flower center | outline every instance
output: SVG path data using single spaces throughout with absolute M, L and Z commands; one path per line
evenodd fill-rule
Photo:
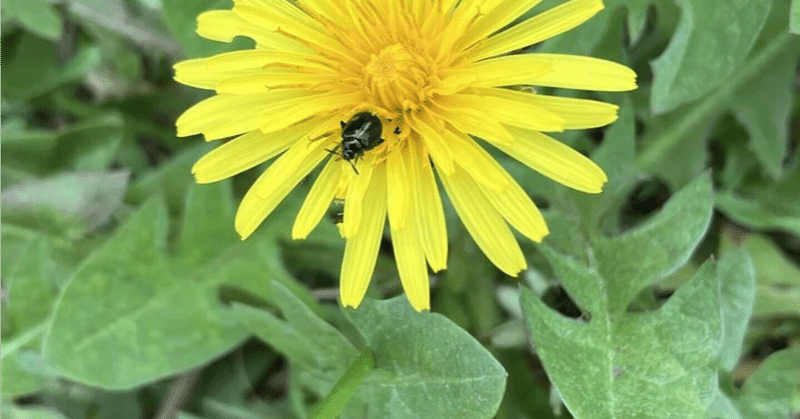
M 384 48 L 376 55 L 372 55 L 370 60 L 364 68 L 364 87 L 371 102 L 392 112 L 418 108 L 418 104 L 427 99 L 428 81 L 427 60 L 413 54 L 402 44 L 397 43 Z

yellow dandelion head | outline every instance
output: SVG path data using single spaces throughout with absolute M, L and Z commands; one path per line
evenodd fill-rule
M 347 241 L 342 270 L 342 303 L 357 307 L 367 289 L 387 215 L 401 280 L 413 306 L 419 310 L 429 307 L 426 262 L 435 272 L 445 268 L 447 248 L 443 211 L 435 176 L 439 176 L 460 218 L 487 257 L 504 272 L 514 276 L 527 265 L 508 225 L 536 242 L 547 234 L 547 228 L 535 205 L 508 173 L 474 140 L 482 139 L 530 167 L 570 187 L 592 193 L 600 192 L 606 179 L 602 170 L 582 155 L 543 133 L 603 126 L 616 119 L 616 106 L 596 101 L 540 95 L 532 86 L 618 91 L 635 88 L 635 74 L 625 66 L 595 58 L 543 53 L 508 54 L 563 32 L 585 21 L 603 8 L 601 0 L 572 0 L 508 28 L 513 21 L 540 2 L 534 0 L 301 0 L 234 0 L 233 9 L 207 12 L 198 17 L 198 34 L 225 43 L 242 34 L 255 40 L 256 48 L 177 63 L 175 79 L 185 84 L 217 91 L 217 95 L 190 108 L 177 121 L 178 135 L 203 134 L 208 141 L 237 136 L 205 156 L 192 168 L 198 182 L 215 182 L 278 156 L 245 196 L 237 214 L 236 227 L 243 238 L 249 236 L 295 185 L 323 161 L 327 161 L 310 191 L 293 227 L 292 237 L 303 238 L 318 224 L 334 198 L 345 202 L 340 231 Z

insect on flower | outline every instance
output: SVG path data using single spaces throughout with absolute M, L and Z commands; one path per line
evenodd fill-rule
M 482 253 L 502 272 L 515 277 L 528 266 L 513 230 L 535 242 L 541 241 L 550 230 L 531 197 L 489 152 L 494 149 L 570 188 L 587 193 L 600 193 L 608 179 L 602 168 L 582 154 L 550 136 L 551 132 L 602 127 L 616 120 L 618 106 L 591 99 L 551 95 L 545 88 L 624 92 L 636 88 L 636 73 L 623 65 L 602 59 L 532 50 L 527 48 L 574 28 L 604 9 L 603 0 L 571 0 L 535 14 L 527 13 L 542 0 L 234 0 L 232 9 L 207 11 L 198 17 L 198 35 L 227 43 L 240 36 L 251 38 L 256 47 L 176 63 L 176 81 L 217 93 L 186 110 L 176 122 L 178 136 L 203 135 L 209 142 L 233 137 L 201 158 L 191 169 L 198 183 L 216 182 L 270 161 L 269 165 L 243 197 L 234 224 L 242 239 L 249 237 L 301 181 L 320 168 L 292 226 L 291 238 L 306 239 L 337 200 L 343 203 L 337 228 L 346 241 L 341 268 L 341 304 L 356 308 L 364 298 L 375 267 L 387 223 L 399 276 L 411 304 L 417 311 L 430 309 L 429 269 L 436 273 L 448 267 L 448 233 L 441 193 L 445 194 Z
M 347 123 L 340 121 L 342 142 L 332 150 L 325 149 L 330 153 L 341 157 L 350 163 L 356 174 L 358 174 L 355 164 L 364 153 L 376 147 L 385 141 L 381 138 L 382 130 L 382 123 L 379 117 L 369 112 L 359 112 L 349 119 Z M 341 147 L 342 152 L 338 152 Z

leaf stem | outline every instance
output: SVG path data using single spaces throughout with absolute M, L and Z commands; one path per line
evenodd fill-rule
M 326 398 L 321 404 L 313 417 L 315 419 L 335 419 L 352 396 L 366 375 L 374 369 L 374 358 L 371 352 L 366 348 L 357 359 L 353 362 L 334 386 Z
M 671 129 L 666 130 L 654 139 L 639 155 L 636 161 L 636 165 L 639 170 L 645 172 L 651 172 L 653 168 L 663 157 L 669 151 L 688 136 L 695 129 L 701 124 L 714 116 L 725 103 L 729 101 L 738 89 L 746 82 L 756 75 L 779 54 L 784 51 L 791 39 L 791 35 L 787 32 L 774 38 L 738 70 L 733 73 L 720 89 L 706 97 L 684 113 L 685 117 L 681 119 Z

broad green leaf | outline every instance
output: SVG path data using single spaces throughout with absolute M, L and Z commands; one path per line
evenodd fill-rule
M 783 178 L 778 182 L 753 186 L 751 190 L 743 189 L 742 194 L 732 191 L 722 191 L 717 193 L 716 198 L 717 207 L 727 216 L 738 223 L 760 230 L 783 230 L 796 235 L 800 235 L 800 209 L 800 161 L 795 161 L 794 165 L 787 170 Z
M 58 287 L 51 275 L 49 263 L 50 253 L 48 242 L 41 237 L 28 242 L 28 246 L 22 251 L 20 257 L 16 259 L 6 259 L 5 265 L 10 265 L 9 270 L 4 270 L 3 277 L 3 287 L 6 293 L 4 299 L 3 316 L 9 316 L 14 332 L 23 331 L 43 321 L 50 314 L 51 306 L 57 296 Z
M 526 322 L 538 355 L 542 360 L 548 375 L 572 414 L 580 419 L 629 417 L 644 418 L 700 418 L 710 403 L 717 379 L 713 366 L 722 340 L 720 318 L 720 281 L 713 262 L 708 262 L 700 268 L 692 279 L 682 287 L 657 311 L 616 314 L 608 293 L 582 308 L 591 316 L 588 323 L 566 318 L 549 308 L 529 289 L 523 287 L 521 296 Z M 612 293 L 603 284 L 609 280 L 596 271 L 581 265 L 573 259 L 555 252 L 548 252 L 547 256 L 572 296 L 574 286 L 592 287 L 597 292 Z
M 651 6 L 650 2 L 643 1 L 641 2 L 633 2 L 628 8 L 627 21 L 628 31 L 628 35 L 631 44 L 636 44 L 642 37 L 647 21 L 647 13 Z
M 2 88 L 3 96 L 16 100 L 26 100 L 36 97 L 60 86 L 77 80 L 92 68 L 100 62 L 100 54 L 96 47 L 87 47 L 79 48 L 66 64 L 62 65 L 56 63 L 56 45 L 31 35 L 25 34 L 21 39 L 10 59 L 4 61 L 3 65 Z
M 783 253 L 781 249 L 765 236 L 756 234 L 748 234 L 741 244 L 753 260 L 758 284 L 767 285 L 776 285 L 784 287 L 800 287 L 800 266 L 793 262 Z
M 726 7 L 720 7 L 716 4 L 702 0 L 679 0 L 682 15 L 671 41 L 664 53 L 652 63 L 654 76 L 651 106 L 655 113 L 663 113 L 683 104 L 697 99 L 721 85 L 729 75 L 733 73 L 749 52 L 756 39 L 769 11 L 770 2 L 766 0 L 732 0 L 726 3 Z
M 754 316 L 763 317 L 786 316 L 800 316 L 800 304 L 797 303 L 800 301 L 800 287 L 791 287 L 787 288 L 779 286 L 758 284 L 756 290 L 756 297 L 754 309 Z
M 494 415 L 503 396 L 507 374 L 494 357 L 474 338 L 446 318 L 436 313 L 419 313 L 414 311 L 404 296 L 384 301 L 365 300 L 358 310 L 345 311 L 363 337 L 367 347 L 374 355 L 375 369 L 366 376 L 354 399 L 365 403 L 369 417 L 397 418 L 488 418 Z M 363 416 L 364 410 L 356 403 L 352 403 L 344 410 L 354 416 Z
M 59 135 L 58 144 L 52 155 L 53 166 L 60 167 L 66 167 L 77 170 L 105 170 L 110 168 L 123 137 L 124 123 L 121 114 L 117 112 L 109 112 L 100 114 L 72 126 Z
M 10 403 L 3 403 L 2 410 L 2 419 L 69 419 L 65 415 L 49 407 L 37 406 L 20 406 Z
M 792 0 L 790 14 L 790 31 L 796 35 L 800 35 L 800 0 Z
M 267 285 L 276 267 L 264 261 L 259 246 L 270 246 L 256 241 L 238 242 L 213 254 L 203 245 L 206 258 L 198 261 L 198 254 L 180 249 L 170 257 L 166 241 L 168 226 L 163 200 L 154 199 L 149 201 L 79 268 L 59 300 L 44 348 L 45 359 L 61 374 L 84 383 L 110 389 L 127 389 L 205 363 L 239 344 L 248 334 L 230 315 L 230 311 L 219 302 L 218 287 L 224 285 L 239 288 L 260 298 L 268 298 Z M 203 206 L 190 201 L 201 197 L 208 200 L 230 200 L 228 183 L 207 186 L 216 193 L 189 195 L 187 220 L 203 219 L 192 212 L 203 211 Z M 208 227 L 208 231 L 222 231 L 220 226 L 232 222 L 224 213 L 215 218 L 207 217 L 207 222 L 221 225 Z M 220 237 L 208 237 L 212 242 Z
M 6 221 L 14 220 L 18 223 L 31 225 L 43 230 L 51 223 L 55 222 L 67 230 L 67 235 L 73 237 L 87 233 L 105 224 L 116 209 L 121 205 L 124 192 L 127 186 L 128 174 L 125 170 L 115 172 L 76 172 L 59 175 L 44 180 L 25 183 L 6 189 L 2 192 L 3 216 Z
M 754 261 L 757 283 L 754 315 L 761 316 L 800 315 L 800 268 L 786 257 L 780 249 L 767 238 L 759 235 L 751 234 L 746 237 L 742 244 Z
M 331 384 L 344 369 L 346 365 L 354 360 L 358 355 L 357 349 L 334 328 L 316 315 L 303 301 L 281 283 L 272 282 L 273 297 L 272 302 L 279 307 L 285 321 L 267 311 L 242 304 L 234 303 L 233 312 L 238 321 L 252 333 L 301 367 L 313 371 L 318 375 L 329 378 Z
M 26 29 L 42 37 L 52 41 L 56 41 L 60 38 L 63 27 L 62 21 L 57 11 L 53 5 L 44 0 L 5 0 L 2 4 L 3 13 L 18 20 Z
M 153 171 L 141 177 L 131 184 L 126 194 L 125 201 L 140 204 L 147 200 L 152 195 L 159 193 L 164 195 L 171 213 L 177 212 L 182 205 L 188 190 L 194 183 L 191 173 L 192 166 L 202 155 L 211 148 L 203 142 L 187 147 L 167 162 L 159 166 Z
M 9 338 L 3 335 L 2 344 L 2 352 L 0 352 L 0 369 L 2 373 L 3 382 L 1 388 L 3 397 L 25 395 L 36 391 L 42 388 L 48 380 L 53 378 L 49 370 L 39 362 L 33 348 L 39 346 L 46 324 L 43 322 Z M 5 309 L 3 315 L 6 316 Z
M 775 36 L 764 39 L 762 43 L 718 88 L 695 103 L 684 108 L 678 109 L 664 116 L 650 122 L 650 128 L 646 134 L 643 148 L 637 155 L 637 167 L 642 171 L 651 173 L 661 166 L 676 161 L 682 161 L 697 154 L 696 149 L 705 150 L 705 142 L 710 126 L 718 116 L 729 110 L 737 91 L 758 75 L 770 72 L 771 63 L 779 56 L 788 52 L 792 47 L 793 40 L 789 34 L 779 31 Z M 780 29 L 781 16 L 779 15 L 769 21 Z M 669 164 L 673 168 L 680 168 L 685 165 Z M 654 125 L 661 128 L 653 130 Z
M 42 175 L 52 170 L 52 162 L 50 157 L 57 145 L 58 137 L 57 133 L 49 130 L 26 128 L 25 122 L 20 119 L 4 118 L 2 125 L 2 134 L 0 138 L 3 152 L 2 167 L 2 185 L 7 188 L 21 181 L 35 179 L 38 175 Z
M 743 384 L 741 397 L 734 401 L 744 417 L 748 419 L 764 419 L 789 418 L 798 413 L 796 402 L 800 396 L 800 348 L 793 347 L 776 352 L 768 357 L 759 367 L 757 371 Z
M 767 203 L 757 202 L 759 201 L 740 197 L 733 193 L 724 191 L 719 193 L 716 197 L 717 204 L 720 210 L 735 221 L 749 226 L 753 228 L 765 230 L 770 229 L 780 229 L 791 233 L 800 235 L 800 220 L 795 213 L 783 211 L 781 209 L 772 207 Z
M 710 176 L 704 174 L 675 194 L 665 205 L 659 213 L 639 227 L 615 237 L 598 239 L 594 247 L 595 257 L 600 274 L 605 278 L 610 309 L 614 312 L 623 312 L 635 295 L 650 283 L 673 272 L 685 263 L 705 233 L 711 218 L 713 199 Z
M 769 65 L 770 70 L 760 74 L 751 80 L 738 91 L 733 101 L 732 109 L 735 116 L 746 129 L 749 135 L 749 148 L 766 173 L 774 179 L 780 178 L 783 170 L 782 166 L 788 150 L 789 135 L 788 130 L 793 103 L 792 89 L 795 82 L 795 71 L 800 53 L 800 41 L 789 47 L 785 53 L 778 55 Z
M 128 5 L 129 2 L 122 0 L 73 0 L 68 3 L 68 8 L 71 14 L 85 26 L 90 27 L 94 25 L 104 28 L 148 51 L 162 52 L 174 57 L 180 55 L 180 47 L 166 32 L 160 23 L 145 15 L 132 13 Z
M 602 142 L 592 155 L 592 160 L 602 167 L 609 180 L 603 188 L 602 194 L 597 196 L 575 193 L 577 201 L 582 203 L 587 209 L 583 212 L 583 222 L 593 228 L 597 228 L 599 219 L 606 214 L 616 202 L 624 202 L 625 195 L 629 194 L 637 181 L 637 171 L 634 163 L 635 159 L 635 133 L 633 105 L 627 97 L 619 111 L 619 119 L 606 131 Z
M 743 343 L 753 308 L 755 296 L 755 273 L 749 255 L 742 249 L 735 249 L 724 254 L 718 264 L 718 275 L 720 279 L 721 287 L 722 322 L 723 338 L 721 347 L 720 360 L 721 367 L 726 371 L 731 371 L 737 364 L 742 354 Z

